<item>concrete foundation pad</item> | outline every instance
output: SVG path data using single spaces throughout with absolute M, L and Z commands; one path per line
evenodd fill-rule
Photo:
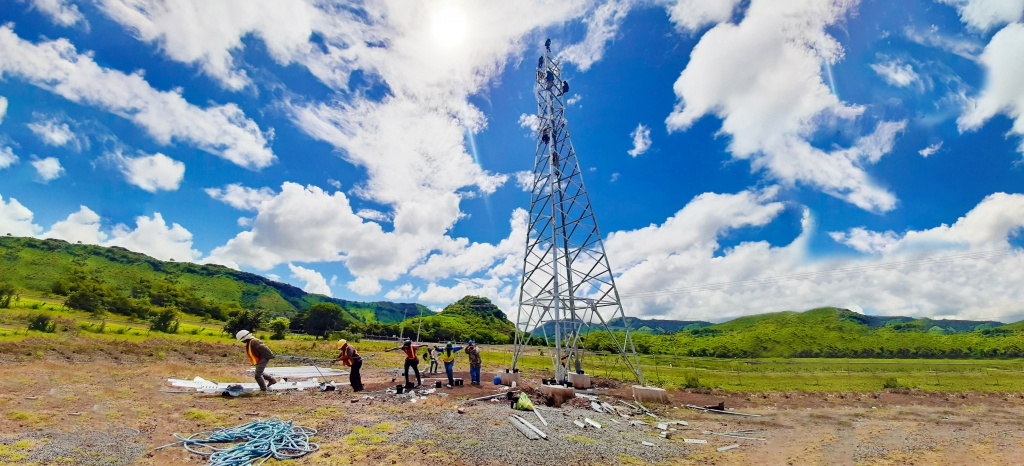
M 568 373 L 568 381 L 572 384 L 574 388 L 583 389 L 590 388 L 592 384 L 591 381 L 591 376 L 586 374 Z
M 638 386 L 633 386 L 632 388 L 633 398 L 637 401 L 646 403 L 647 402 L 668 403 L 669 399 L 667 391 L 664 389 L 656 387 Z
M 553 402 L 552 406 L 559 407 L 566 401 L 575 398 L 575 389 L 570 387 L 566 387 L 559 385 L 543 385 L 539 388 L 543 394 L 552 398 Z
M 503 373 L 505 372 L 497 374 L 500 378 L 502 385 L 511 386 L 511 382 L 515 381 L 518 388 L 522 383 L 520 379 L 521 373 Z

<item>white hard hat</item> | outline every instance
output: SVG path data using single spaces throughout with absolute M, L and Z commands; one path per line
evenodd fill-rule
M 236 339 L 240 342 L 250 339 L 252 336 L 251 332 L 247 330 L 240 330 L 240 331 L 236 333 Z

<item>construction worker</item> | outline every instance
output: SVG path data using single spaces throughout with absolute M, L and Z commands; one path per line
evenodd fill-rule
M 354 392 L 359 392 L 363 390 L 363 386 L 361 382 L 360 370 L 362 365 L 362 359 L 356 349 L 344 339 L 339 339 L 337 346 L 340 351 L 339 356 L 333 361 L 341 361 L 343 365 L 350 368 L 350 384 Z
M 418 349 L 427 346 L 425 345 L 413 345 L 411 340 L 406 339 L 402 346 L 385 349 L 386 353 L 395 350 L 401 350 L 405 353 L 406 357 L 404 364 L 404 374 L 407 386 L 410 386 L 409 375 L 409 369 L 412 368 L 415 374 L 417 381 L 415 387 L 421 387 L 421 376 L 418 367 L 418 358 L 416 353 Z
M 428 348 L 427 354 L 429 358 L 430 365 L 429 368 L 428 373 L 432 374 L 436 374 L 438 369 L 438 361 L 439 347 L 435 344 L 433 348 Z
M 237 341 L 246 343 L 246 353 L 252 365 L 255 366 L 255 379 L 261 391 L 265 391 L 271 386 L 277 383 L 277 379 L 263 373 L 269 361 L 275 357 L 271 350 L 260 340 L 254 337 L 250 331 L 246 330 L 241 330 L 235 334 Z
M 463 349 L 463 346 L 453 346 L 453 343 L 449 341 L 445 346 L 445 347 L 441 354 L 441 359 L 444 365 L 448 381 L 447 387 L 450 388 L 454 385 L 453 368 L 455 357 L 455 353 Z
M 479 348 L 475 345 L 473 340 L 470 340 L 465 350 L 465 351 L 469 358 L 471 382 L 471 385 L 480 385 L 480 374 L 482 363 Z

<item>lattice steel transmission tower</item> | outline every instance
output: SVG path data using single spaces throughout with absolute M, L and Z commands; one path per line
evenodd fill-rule
M 530 216 L 519 302 L 514 353 L 512 363 L 513 370 L 528 347 L 531 337 L 542 337 L 549 348 L 556 380 L 563 381 L 569 372 L 580 370 L 582 335 L 595 330 L 608 333 L 622 362 L 641 384 L 645 382 L 611 270 L 567 127 L 564 99 L 568 97 L 568 83 L 562 79 L 560 61 L 551 55 L 550 39 L 545 42 L 546 53 L 539 59 L 536 75 L 535 91 L 538 104 L 538 140 L 533 172 Z M 612 332 L 609 321 L 619 318 L 626 330 L 618 335 Z

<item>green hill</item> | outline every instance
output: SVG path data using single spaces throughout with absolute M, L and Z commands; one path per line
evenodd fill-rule
M 409 316 L 434 313 L 424 306 L 413 303 L 365 302 L 343 300 L 305 292 L 297 287 L 260 276 L 217 265 L 202 265 L 185 262 L 167 262 L 117 247 L 104 247 L 70 243 L 60 240 L 0 236 L 0 280 L 12 285 L 22 293 L 66 296 L 80 306 L 98 306 L 107 311 L 141 317 L 144 312 L 155 307 L 173 307 L 188 314 L 221 319 L 232 309 L 266 309 L 271 316 L 291 317 L 319 301 L 341 306 L 356 320 L 367 323 L 397 323 Z
M 713 325 L 712 323 L 704 321 L 684 321 L 660 319 L 644 319 L 626 316 L 625 323 L 629 325 L 630 330 L 638 333 L 661 334 L 668 334 L 683 331 L 688 331 Z M 624 329 L 623 323 L 623 319 L 617 318 L 609 321 L 608 324 L 614 330 Z
M 819 357 L 908 358 L 1024 357 L 1024 326 L 1019 323 L 1007 325 L 992 321 L 966 321 L 896 318 L 885 317 L 876 319 L 843 309 L 821 308 L 803 312 L 779 312 L 742 317 L 723 323 L 667 335 L 635 334 L 634 340 L 640 352 L 705 357 Z M 607 336 L 593 332 L 584 339 L 589 349 L 610 350 L 612 346 Z
M 514 337 L 514 326 L 503 312 L 487 298 L 472 296 L 467 296 L 449 305 L 436 315 L 412 318 L 405 323 L 406 335 L 413 334 L 418 330 L 423 341 L 461 341 L 474 340 L 480 343 L 503 344 L 512 342 Z

